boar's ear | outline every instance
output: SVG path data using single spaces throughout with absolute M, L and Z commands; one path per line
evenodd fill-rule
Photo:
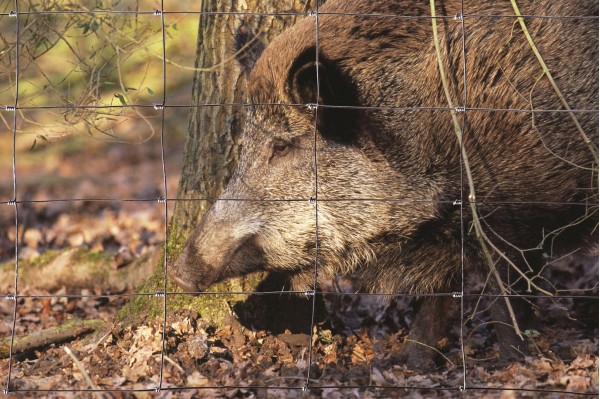
M 235 55 L 237 60 L 243 68 L 247 77 L 250 74 L 254 66 L 266 47 L 253 30 L 242 24 L 237 30 L 235 37 Z
M 345 76 L 337 64 L 319 53 L 318 62 L 315 47 L 310 47 L 302 53 L 293 63 L 288 76 L 288 87 L 291 93 L 292 101 L 297 104 L 318 104 L 324 106 L 318 108 L 317 127 L 321 135 L 328 139 L 347 143 L 352 142 L 356 134 L 358 113 L 356 109 L 346 107 L 358 106 L 358 96 L 354 85 L 349 76 Z

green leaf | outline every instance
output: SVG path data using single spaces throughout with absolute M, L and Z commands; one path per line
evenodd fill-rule
M 98 21 L 94 20 L 95 21 L 92 21 L 90 28 L 92 31 L 96 31 L 100 26 L 100 23 Z
M 29 147 L 29 151 L 33 151 L 36 146 L 37 142 L 38 138 L 39 139 L 45 142 L 49 142 L 49 141 L 46 136 L 42 135 L 37 135 L 32 144 L 30 148 Z
M 154 92 L 151 88 L 147 87 L 146 88 L 147 92 L 151 95 L 155 93 Z
M 175 30 L 178 30 L 177 23 L 173 23 L 175 24 L 172 24 L 172 28 Z
M 137 91 L 137 89 L 132 87 L 126 87 L 125 90 L 128 91 Z
M 321 341 L 322 342 L 326 344 L 330 344 L 338 340 L 341 337 L 337 334 L 332 336 L 331 337 L 324 333 L 325 332 L 320 331 L 319 334 L 319 338 Z
M 123 105 L 127 105 L 127 103 L 124 96 L 121 94 L 117 93 L 116 92 L 114 96 L 119 99 L 120 103 Z
M 82 24 L 81 27 L 83 28 L 83 32 L 81 32 L 85 35 L 90 29 L 90 27 L 89 23 L 84 23 L 86 24 Z

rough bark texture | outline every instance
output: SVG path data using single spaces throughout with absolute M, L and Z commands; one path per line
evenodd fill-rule
M 234 38 L 236 29 L 242 23 L 253 30 L 265 44 L 297 21 L 298 17 L 291 15 L 280 16 L 266 15 L 211 15 L 203 14 L 200 21 L 197 47 L 196 62 L 197 71 L 194 78 L 192 92 L 192 105 L 196 106 L 191 110 L 178 196 L 179 199 L 216 198 L 223 190 L 237 164 L 241 130 L 243 125 L 244 107 L 234 106 L 200 106 L 208 104 L 242 104 L 246 102 L 245 94 L 246 80 L 242 69 L 234 59 Z M 246 0 L 232 1 L 208 0 L 203 3 L 203 11 L 219 11 L 242 10 L 249 13 L 307 13 L 313 9 L 314 0 L 280 0 L 276 1 Z M 175 207 L 170 234 L 186 236 L 204 213 L 212 205 L 212 201 L 178 201 Z
M 168 265 L 176 259 L 191 231 L 225 187 L 237 164 L 245 107 L 234 104 L 245 104 L 246 77 L 242 68 L 235 59 L 234 40 L 236 31 L 241 24 L 257 33 L 260 40 L 266 45 L 274 38 L 315 8 L 315 0 L 279 0 L 275 1 L 253 0 L 207 0 L 202 3 L 202 12 L 220 12 L 239 11 L 247 14 L 201 14 L 200 19 L 196 55 L 196 69 L 192 89 L 192 104 L 179 186 L 178 199 L 170 222 L 167 246 Z M 219 295 L 204 295 L 196 296 L 178 295 L 168 297 L 167 306 L 172 309 L 190 307 L 198 311 L 203 318 L 217 325 L 222 325 L 224 316 L 236 309 L 237 315 L 247 315 L 251 319 L 273 320 L 273 310 L 259 311 L 265 304 L 254 297 L 242 305 L 247 296 Z M 285 282 L 278 276 L 270 276 L 264 281 L 264 275 L 252 275 L 244 278 L 229 280 L 212 287 L 211 291 L 231 292 L 280 289 Z M 149 301 L 147 297 L 135 297 L 120 313 L 121 317 L 133 322 L 141 317 L 162 315 L 162 310 L 157 301 Z M 155 273 L 146 283 L 141 292 L 163 291 L 163 270 L 161 262 Z M 298 298 L 287 298 L 289 302 L 279 301 L 277 306 L 283 311 L 281 317 L 290 316 L 289 307 L 298 302 Z M 304 301 L 300 306 L 309 313 L 311 301 Z M 290 320 L 291 324 L 305 325 L 298 316 Z M 171 292 L 179 289 L 169 282 L 167 290 Z M 283 12 L 287 15 L 272 15 Z

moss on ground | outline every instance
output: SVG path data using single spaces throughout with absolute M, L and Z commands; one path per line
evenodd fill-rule
M 104 263 L 107 262 L 112 262 L 114 255 L 108 252 L 96 251 L 91 251 L 89 248 L 81 247 L 75 251 L 72 255 L 72 260 L 82 263 L 92 264 L 96 264 L 100 262 Z
M 27 265 L 33 266 L 35 267 L 44 265 L 49 263 L 56 259 L 60 255 L 61 251 L 55 250 L 50 250 L 43 253 L 39 256 L 30 260 L 20 260 L 20 263 Z
M 30 269 L 32 267 L 37 267 L 42 266 L 51 262 L 58 257 L 61 253 L 61 251 L 55 250 L 49 250 L 37 257 L 32 259 L 25 260 L 19 259 L 19 266 L 24 266 L 24 270 Z M 15 268 L 15 260 L 10 260 L 0 264 L 0 269 L 6 269 L 10 270 Z
M 190 309 L 199 313 L 204 320 L 217 327 L 222 327 L 225 316 L 231 313 L 233 308 L 238 304 L 245 301 L 248 296 L 243 294 L 228 294 L 228 292 L 243 292 L 254 291 L 265 275 L 255 274 L 242 278 L 230 279 L 211 286 L 209 292 L 197 295 L 176 294 L 183 291 L 167 277 L 166 287 L 167 296 L 166 301 L 167 312 L 182 309 Z M 147 320 L 151 320 L 158 316 L 163 317 L 165 303 L 163 297 L 154 294 L 165 292 L 164 249 L 164 245 L 154 272 L 146 281 L 144 285 L 137 290 L 137 295 L 132 297 L 128 303 L 118 312 L 118 318 L 126 324 L 137 324 Z M 170 234 L 167 246 L 170 260 L 174 260 L 183 248 L 185 241 L 185 235 Z

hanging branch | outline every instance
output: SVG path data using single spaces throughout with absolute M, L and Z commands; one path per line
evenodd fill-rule
M 434 42 L 441 80 L 447 101 L 452 117 L 455 133 L 459 142 L 463 163 L 469 186 L 469 194 L 468 199 L 473 219 L 476 236 L 480 244 L 489 268 L 497 283 L 500 288 L 510 316 L 513 327 L 516 333 L 522 340 L 524 339 L 522 335 L 513 309 L 511 305 L 503 282 L 496 268 L 490 252 L 487 245 L 490 244 L 495 251 L 512 265 L 527 280 L 529 285 L 534 285 L 529 278 L 524 275 L 505 255 L 494 246 L 493 246 L 483 230 L 478 216 L 475 187 L 466 150 L 463 144 L 463 139 L 462 130 L 457 116 L 457 112 L 452 103 L 448 84 L 442 58 L 439 42 L 436 16 L 435 9 L 435 0 L 430 0 L 431 16 Z

